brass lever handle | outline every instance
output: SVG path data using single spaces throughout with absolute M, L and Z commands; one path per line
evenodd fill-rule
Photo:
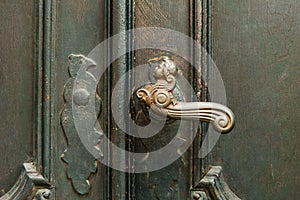
M 209 122 L 213 122 L 214 127 L 221 133 L 227 133 L 233 128 L 234 124 L 234 115 L 232 111 L 227 107 L 223 105 L 217 103 L 209 102 L 183 102 L 177 101 L 174 95 L 174 90 L 176 86 L 176 82 L 177 68 L 174 62 L 168 57 L 162 55 L 162 57 L 153 59 L 148 62 L 155 62 L 155 68 L 153 74 L 156 81 L 154 84 L 148 84 L 137 90 L 136 94 L 139 99 L 143 101 L 156 112 L 160 114 L 166 115 L 170 118 L 174 119 L 193 120 L 199 120 Z

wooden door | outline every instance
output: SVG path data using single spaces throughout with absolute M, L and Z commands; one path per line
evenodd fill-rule
M 294 1 L 279 2 L 275 1 L 229 1 L 213 1 L 213 57 L 222 74 L 223 79 L 225 83 L 228 100 L 228 106 L 232 108 L 236 115 L 236 125 L 231 134 L 221 139 L 213 157 L 212 162 L 223 166 L 228 185 L 243 199 L 296 199 L 300 192 L 296 189 L 299 185 L 299 176 L 295 175 L 299 160 L 298 152 L 299 148 L 299 126 L 296 121 L 299 117 L 299 104 L 297 100 L 299 96 L 299 43 L 300 39 L 299 30 L 299 3 Z
M 299 176 L 297 170 L 299 163 L 299 124 L 299 77 L 300 67 L 299 54 L 300 28 L 299 3 L 295 1 L 266 1 L 176 0 L 172 1 L 156 0 L 46 0 L 34 0 L 22 1 L 13 0 L 0 2 L 1 13 L 0 88 L 0 145 L 0 200 L 17 199 L 56 199 L 60 200 L 105 199 L 283 199 L 298 199 Z M 194 95 L 191 101 L 212 101 L 217 86 L 210 86 L 217 78 L 213 72 L 213 64 L 218 69 L 225 87 L 228 107 L 235 113 L 235 127 L 229 134 L 221 135 L 213 149 L 205 157 L 199 154 L 209 133 L 209 123 L 205 122 L 188 124 L 187 136 L 195 132 L 195 138 L 183 138 L 184 142 L 191 140 L 185 152 L 179 152 L 180 157 L 162 168 L 135 173 L 136 161 L 125 154 L 110 150 L 112 145 L 102 141 L 106 138 L 121 149 L 137 153 L 151 153 L 169 144 L 176 135 L 183 121 L 170 118 L 157 134 L 148 138 L 141 138 L 127 134 L 133 131 L 133 125 L 125 124 L 125 130 L 121 130 L 120 125 L 130 119 L 134 124 L 147 125 L 149 120 L 142 103 L 133 101 L 138 83 L 148 84 L 154 80 L 148 77 L 149 71 L 148 61 L 162 59 L 162 55 L 168 57 L 177 67 L 178 75 L 186 80 Z M 112 163 L 122 159 L 125 171 L 107 165 L 101 158 L 97 159 L 88 150 L 79 133 L 73 106 L 81 108 L 89 104 L 90 100 L 94 102 L 96 121 L 90 121 L 99 137 L 95 146 Z M 84 68 L 93 75 L 93 65 L 104 64 L 93 94 L 86 90 L 75 90 L 78 85 L 89 89 L 91 80 L 80 82 L 80 69 Z M 152 42 L 154 46 L 158 41 L 161 48 L 136 48 Z M 176 93 L 175 101 L 184 101 L 180 92 Z M 147 31 L 137 38 L 135 34 L 142 28 Z M 193 41 L 203 47 L 200 55 Z M 104 44 L 104 51 L 95 51 L 99 44 Z M 185 35 L 189 40 L 178 40 L 180 34 Z M 109 62 L 115 54 L 119 55 L 113 62 Z M 114 118 L 114 110 L 122 117 Z M 162 32 L 152 27 L 165 28 Z M 175 54 L 184 49 L 184 55 Z M 135 31 L 117 35 L 131 29 Z M 84 116 L 78 120 L 92 119 Z M 115 35 L 119 36 L 113 40 L 108 39 Z M 178 83 L 178 90 L 184 87 Z M 161 162 L 168 158 L 161 156 Z M 83 112 L 88 117 L 90 112 Z

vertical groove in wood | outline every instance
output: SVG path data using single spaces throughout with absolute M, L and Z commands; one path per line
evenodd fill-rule
M 110 97 L 109 93 L 110 89 L 110 81 L 109 83 L 110 78 L 109 73 L 110 75 L 110 68 L 107 68 L 107 70 L 104 74 L 103 82 L 103 86 L 105 91 L 103 95 L 103 102 L 102 104 L 103 108 L 102 113 L 103 111 L 103 116 L 109 116 L 109 112 L 108 108 L 109 108 Z M 111 181 L 112 177 L 111 175 L 112 169 L 108 167 L 104 167 L 105 172 L 104 173 L 105 176 L 103 186 L 104 184 L 105 189 L 104 190 L 103 199 L 112 199 L 111 195 L 112 191 L 112 185 Z M 112 33 L 111 32 L 111 14 L 112 16 L 111 9 L 111 1 L 109 0 L 105 0 L 105 39 L 109 38 Z M 104 120 L 105 117 L 103 117 L 103 123 L 102 123 L 104 134 L 105 132 L 109 140 L 111 140 L 110 126 L 109 125 L 111 122 L 110 117 L 105 118 L 107 119 L 106 124 Z M 108 50 L 109 45 L 106 40 L 105 46 L 106 50 L 105 61 L 110 60 L 109 58 L 110 54 L 109 49 Z M 109 159 L 110 155 L 109 146 L 105 147 Z M 108 64 L 106 61 L 105 63 L 106 67 Z
M 35 35 L 37 47 L 36 45 L 35 50 L 36 57 L 35 62 L 35 100 L 34 105 L 35 112 L 34 110 L 35 116 L 34 115 L 35 123 L 35 136 L 34 155 L 36 158 L 37 166 L 42 166 L 42 151 L 43 153 L 42 146 L 42 89 L 43 69 L 42 70 L 43 63 L 43 23 L 44 19 L 43 10 L 44 12 L 43 0 L 39 0 L 36 6 L 37 8 L 36 31 Z
M 128 70 L 133 69 L 134 61 L 134 52 L 130 52 L 120 57 L 110 66 L 105 75 L 104 85 L 106 86 L 107 90 L 104 101 L 105 116 L 109 116 L 108 118 L 106 130 L 109 139 L 123 149 L 129 150 L 133 147 L 129 140 L 130 138 L 123 131 L 119 130 L 110 110 L 111 95 L 115 85 L 119 80 Z M 107 28 L 106 33 L 106 37 L 108 38 L 120 32 L 128 30 L 133 28 L 134 20 L 134 0 L 114 0 L 106 2 L 106 24 Z M 122 172 L 107 168 L 106 170 L 107 178 L 107 199 L 132 199 L 134 195 L 134 178 L 133 174 Z M 126 77 L 124 83 L 122 83 L 122 89 L 117 98 L 120 104 L 129 103 L 131 92 L 128 88 L 130 88 L 133 81 L 132 77 Z M 107 44 L 107 46 L 112 45 L 117 45 L 125 51 L 129 51 L 133 46 L 133 36 L 128 34 L 123 38 L 119 38 L 118 44 Z M 120 109 L 126 119 L 128 116 L 128 111 Z M 113 152 L 109 152 L 110 147 L 106 148 L 110 154 L 110 159 L 114 159 Z M 125 159 L 129 162 L 125 165 L 131 166 L 130 158 Z M 108 59 L 112 52 L 107 52 L 107 57 Z M 127 127 L 126 132 L 130 131 Z
M 199 128 L 198 126 L 193 125 L 192 130 L 193 131 L 197 131 L 197 134 L 193 142 L 193 144 L 191 148 L 192 152 L 191 163 L 192 161 L 191 174 L 191 178 L 190 182 L 191 188 L 195 186 L 199 180 L 201 176 L 201 170 L 202 162 L 203 161 L 198 158 L 198 153 L 201 142 L 201 138 L 202 132 Z M 202 36 L 199 34 L 201 30 L 201 26 L 199 26 L 199 22 L 201 25 L 201 21 L 202 17 L 201 16 L 202 12 L 199 5 L 201 1 L 199 0 L 191 0 L 190 3 L 190 37 L 191 37 L 196 41 L 194 42 L 200 43 L 198 39 Z M 201 71 L 197 71 L 196 68 L 195 68 L 191 66 L 191 83 L 193 87 L 193 88 L 196 93 L 201 92 L 200 83 L 201 85 Z M 192 44 L 191 51 L 191 56 L 193 61 L 196 65 L 201 63 L 199 58 L 195 56 L 196 47 Z M 199 99 L 196 100 L 200 100 L 200 97 Z M 202 68 L 202 66 L 199 67 Z
M 134 64 L 135 51 L 131 51 L 134 49 L 134 36 L 129 34 L 127 40 L 127 45 L 126 49 L 130 51 L 126 56 L 127 64 L 128 65 L 127 70 L 132 70 L 134 73 L 134 68 L 135 62 Z M 130 30 L 134 29 L 134 17 L 135 19 L 134 7 L 135 3 L 134 0 L 126 0 L 126 22 L 127 20 L 126 30 Z M 128 192 L 127 193 L 127 198 L 130 199 L 135 199 L 135 174 L 127 173 L 126 174 L 127 183 L 126 187 Z M 134 76 L 132 77 L 127 76 L 126 79 L 127 95 L 128 99 L 128 103 L 129 103 L 129 99 L 131 96 L 131 92 L 132 92 L 129 88 L 132 88 L 134 84 Z M 127 142 L 126 148 L 129 151 L 135 151 L 134 138 L 135 137 L 127 135 L 126 138 L 126 144 Z M 134 164 L 129 162 L 131 162 L 133 158 L 128 158 L 129 165 L 130 167 Z M 133 130 L 130 130 L 130 126 L 129 128 L 128 126 L 126 132 L 128 133 Z M 129 115 L 126 117 L 130 117 Z M 129 111 L 126 112 L 129 113 Z
M 44 27 L 43 38 L 44 36 L 43 45 L 44 47 L 43 50 L 43 96 L 42 109 L 43 117 L 42 123 L 43 143 L 43 173 L 46 179 L 50 181 L 52 160 L 51 145 L 51 138 L 52 140 L 51 131 L 51 122 L 55 116 L 50 113 L 54 113 L 52 101 L 53 101 L 55 92 L 52 93 L 52 83 L 54 83 L 56 75 L 55 70 L 55 65 L 53 64 L 54 56 L 54 35 L 55 11 L 55 0 L 46 1 L 44 5 Z
M 211 23 L 210 14 L 210 3 L 211 5 L 210 0 L 203 0 L 201 4 L 202 9 L 201 22 L 202 20 L 201 29 L 201 36 L 199 39 L 201 42 L 202 47 L 204 48 L 207 54 L 208 55 L 202 54 L 201 57 L 202 68 L 201 71 L 201 77 L 203 81 L 202 87 L 201 90 L 201 101 L 205 102 L 209 101 L 209 94 L 207 82 L 211 79 L 209 72 L 210 72 L 209 60 L 208 56 L 209 58 L 211 51 L 211 46 L 210 42 L 211 38 L 210 21 Z M 210 154 L 209 154 L 204 158 L 202 160 L 202 164 L 201 169 L 202 167 L 202 175 L 206 173 L 207 172 L 210 165 Z M 208 128 L 208 124 L 203 122 L 201 127 L 202 129 L 202 138 L 206 137 L 206 132 Z
M 211 0 L 191 0 L 190 5 L 190 21 L 191 37 L 205 49 L 209 56 L 211 53 L 211 4 Z M 208 59 L 205 54 L 201 54 L 199 58 L 195 56 L 195 47 L 193 47 L 192 52 L 192 56 L 196 64 L 200 65 L 200 71 L 192 70 L 192 74 L 193 87 L 200 101 L 209 101 L 208 97 L 207 84 L 208 80 L 210 79 L 209 74 L 209 65 Z M 207 127 L 207 123 L 202 123 L 198 130 L 199 136 L 196 137 L 193 146 L 193 181 L 193 186 L 197 185 L 201 178 L 206 172 L 210 166 L 209 155 L 202 159 L 198 158 L 199 149 L 202 144 L 202 139 L 204 138 Z M 195 132 L 198 127 L 194 127 Z

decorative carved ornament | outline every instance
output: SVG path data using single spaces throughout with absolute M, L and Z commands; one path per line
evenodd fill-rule
M 210 199 L 217 200 L 240 200 L 240 198 L 235 195 L 231 190 L 225 181 L 224 177 L 223 176 L 222 167 L 220 166 L 213 166 L 208 172 L 201 180 L 197 187 L 192 190 L 191 191 L 191 199 L 198 200 L 212 200 Z
M 63 110 L 61 114 L 61 124 L 63 128 L 68 143 L 68 147 L 62 155 L 63 161 L 67 163 L 67 177 L 71 180 L 73 188 L 80 194 L 87 194 L 91 187 L 88 179 L 89 179 L 91 173 L 95 173 L 97 168 L 97 164 L 96 160 L 86 149 L 82 143 L 77 133 L 73 119 L 72 102 L 79 106 L 84 105 L 88 103 L 90 98 L 95 98 L 95 103 L 96 113 L 99 114 L 100 113 L 101 101 L 100 97 L 96 93 L 93 97 L 84 89 L 78 89 L 73 94 L 73 89 L 74 83 L 77 73 L 80 68 L 84 68 L 87 72 L 87 68 L 97 65 L 91 60 L 82 55 L 69 55 L 69 70 L 70 78 L 65 85 L 64 93 L 65 105 Z
M 148 84 L 143 87 L 137 91 L 137 97 L 143 101 L 152 109 L 158 113 L 162 114 L 174 119 L 191 120 L 200 120 L 209 122 L 213 122 L 214 127 L 219 131 L 223 133 L 227 133 L 233 128 L 234 124 L 234 114 L 230 109 L 223 105 L 217 103 L 209 102 L 183 102 L 177 101 L 174 94 L 174 90 L 176 86 L 176 82 L 177 68 L 173 61 L 169 57 L 164 56 L 156 58 L 149 61 L 150 65 L 154 65 L 154 71 L 153 75 L 156 80 L 155 84 Z
M 50 199 L 52 198 L 51 193 L 52 186 L 51 186 L 37 170 L 35 163 L 24 163 L 23 166 L 21 174 L 19 177 L 18 181 L 16 183 L 4 196 L 0 197 L 0 200 L 14 200 L 33 199 L 35 200 Z

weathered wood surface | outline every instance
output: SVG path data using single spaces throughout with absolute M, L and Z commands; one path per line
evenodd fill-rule
M 94 0 L 90 1 L 84 0 L 65 0 L 61 1 L 56 1 L 56 9 L 55 36 L 54 40 L 55 44 L 55 67 L 52 75 L 53 77 L 53 94 L 52 98 L 53 104 L 53 121 L 52 128 L 54 144 L 54 154 L 52 158 L 54 171 L 52 177 L 56 184 L 56 195 L 58 199 L 71 199 L 75 200 L 90 199 L 108 199 L 104 196 L 106 193 L 104 184 L 106 179 L 104 179 L 105 175 L 102 165 L 98 165 L 97 173 L 91 175 L 89 179 L 91 188 L 88 194 L 80 195 L 74 190 L 70 180 L 67 178 L 66 167 L 66 163 L 63 162 L 60 157 L 67 148 L 67 140 L 59 123 L 60 114 L 63 108 L 64 103 L 63 94 L 64 86 L 69 78 L 68 69 L 68 57 L 71 53 L 87 55 L 90 51 L 104 39 L 105 7 L 105 1 L 101 0 Z M 81 171 L 80 164 L 77 169 L 78 173 L 73 170 L 71 173 L 80 175 Z M 75 155 L 71 153 L 72 159 L 76 160 Z M 84 152 L 84 147 L 79 145 L 78 148 L 81 148 Z
M 193 163 L 191 161 L 192 151 L 188 151 L 179 159 L 170 165 L 160 170 L 153 172 L 142 174 L 136 174 L 136 185 L 135 187 L 137 199 L 187 199 L 189 195 L 189 189 L 191 186 L 192 176 L 191 172 Z M 185 0 L 168 1 L 154 0 L 147 0 L 143 1 L 136 1 L 135 8 L 135 28 L 148 27 L 159 27 L 166 28 L 178 31 L 187 35 L 190 35 L 190 2 Z M 168 144 L 176 134 L 180 122 L 175 122 L 175 123 L 165 126 L 158 134 L 151 138 L 136 140 L 136 145 L 137 151 L 144 152 L 151 151 L 159 149 Z M 147 49 L 143 50 L 137 51 L 135 55 L 135 66 L 146 64 L 149 59 L 150 59 L 169 54 L 160 50 Z M 184 76 L 190 81 L 190 69 L 189 64 L 179 57 L 175 56 L 171 56 L 175 63 L 175 64 L 180 66 Z M 135 80 L 148 80 L 148 70 L 146 67 L 143 72 L 135 72 Z M 162 37 L 171 38 L 175 36 L 170 35 L 166 36 L 159 36 Z M 162 44 L 162 46 L 167 46 L 170 44 Z M 147 42 L 147 36 L 143 39 Z M 143 40 L 138 41 L 143 43 Z M 179 47 L 174 46 L 174 49 Z
M 205 45 L 209 44 L 208 27 L 204 27 L 209 17 L 201 18 L 201 8 L 207 6 L 200 1 L 185 0 L 167 1 L 157 0 L 133 1 L 72 0 L 54 1 L 45 1 L 49 4 L 53 3 L 53 18 L 44 24 L 45 47 L 38 43 L 37 20 L 38 1 L 13 1 L 1 1 L 0 37 L 1 41 L 0 56 L 0 117 L 0 157 L 0 196 L 9 190 L 19 176 L 23 162 L 39 154 L 38 161 L 43 172 L 55 187 L 57 199 L 188 199 L 190 186 L 195 186 L 202 172 L 200 164 L 192 154 L 198 153 L 193 149 L 171 165 L 161 170 L 147 174 L 132 175 L 108 169 L 99 163 L 97 173 L 90 176 L 91 190 L 87 195 L 80 195 L 75 192 L 66 174 L 65 163 L 61 161 L 60 156 L 67 147 L 67 142 L 59 122 L 60 113 L 63 107 L 63 90 L 68 77 L 68 54 L 79 53 L 86 55 L 106 37 L 132 27 L 156 26 L 173 29 L 194 37 Z M 293 199 L 299 195 L 299 176 L 297 171 L 298 165 L 299 133 L 299 67 L 300 63 L 299 2 L 294 0 L 280 1 L 227 1 L 215 0 L 213 4 L 212 14 L 213 18 L 213 56 L 222 74 L 227 91 L 228 105 L 235 113 L 237 118 L 236 127 L 232 133 L 222 137 L 212 159 L 210 164 L 223 166 L 225 179 L 233 191 L 243 199 Z M 123 148 L 131 148 L 136 151 L 144 151 L 158 148 L 168 142 L 177 126 L 173 124 L 165 128 L 165 135 L 159 135 L 161 143 L 157 143 L 157 139 L 138 141 L 132 146 L 132 140 L 121 132 L 113 121 L 106 121 L 110 113 L 109 102 L 111 88 L 128 69 L 135 65 L 144 64 L 148 59 L 162 55 L 161 51 L 147 50 L 136 52 L 134 64 L 132 55 L 119 59 L 102 79 L 99 91 L 104 100 L 103 105 L 104 110 L 100 120 L 106 131 L 113 135 L 110 139 Z M 35 152 L 35 107 L 34 94 L 35 66 L 39 63 L 49 73 L 45 80 L 51 80 L 45 84 L 51 95 L 44 98 L 49 102 L 46 106 L 44 129 L 46 143 Z M 191 80 L 189 66 L 175 56 L 174 61 L 181 65 L 184 76 Z M 44 62 L 37 61 L 35 44 L 39 49 L 43 56 Z M 125 87 L 133 83 L 125 82 L 122 96 L 130 93 Z M 39 157 L 43 147 L 44 161 Z M 135 79 L 142 79 L 142 74 L 136 74 Z M 45 10 L 45 21 L 49 11 Z
M 35 8 L 34 1 L 0 1 L 1 16 L 0 21 L 0 82 L 0 159 L 0 196 L 7 192 L 14 184 L 17 180 L 22 168 L 22 164 L 25 160 L 29 160 L 33 155 L 33 150 L 34 120 L 33 116 L 34 106 L 34 87 L 35 51 L 34 47 L 35 35 L 34 31 L 35 25 L 35 16 L 36 12 Z
M 228 1 L 218 0 L 213 2 L 213 34 L 214 38 L 213 47 L 214 52 L 213 57 L 222 75 L 225 84 L 229 106 L 234 112 L 236 116 L 236 125 L 232 133 L 221 138 L 213 163 L 222 166 L 228 183 L 233 191 L 243 199 L 297 199 L 300 194 L 299 189 L 300 185 L 298 168 L 300 164 L 299 156 L 300 132 L 299 120 L 300 116 L 299 92 L 300 74 L 300 2 L 295 0 L 279 1 L 272 0 L 268 1 L 261 0 L 241 1 Z

